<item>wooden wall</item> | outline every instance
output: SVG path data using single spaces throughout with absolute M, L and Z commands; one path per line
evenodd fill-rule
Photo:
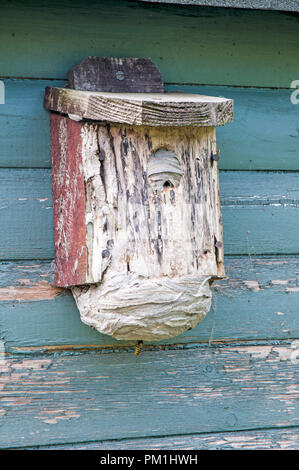
M 299 16 L 291 13 L 151 4 L 141 2 L 117 1 L 47 0 L 3 0 L 1 4 L 0 29 L 0 79 L 5 82 L 6 101 L 0 110 L 0 447 L 127 448 L 194 448 L 298 448 L 298 376 L 299 326 L 299 107 L 290 103 L 290 82 L 299 78 L 298 46 Z M 53 237 L 48 114 L 41 106 L 46 85 L 64 86 L 68 70 L 88 55 L 151 57 L 161 71 L 168 90 L 224 96 L 235 100 L 235 122 L 216 131 L 221 152 L 220 178 L 227 280 L 215 284 L 212 311 L 197 328 L 161 345 L 148 345 L 137 359 L 130 343 L 120 343 L 99 334 L 81 323 L 74 301 L 68 291 L 53 286 Z

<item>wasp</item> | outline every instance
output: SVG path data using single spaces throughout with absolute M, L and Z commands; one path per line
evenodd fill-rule
M 140 353 L 143 346 L 143 341 L 141 340 L 142 341 L 138 341 L 136 346 L 135 349 L 135 356 L 138 356 Z

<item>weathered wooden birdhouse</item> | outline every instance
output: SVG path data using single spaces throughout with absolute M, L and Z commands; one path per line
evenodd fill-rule
M 172 337 L 192 328 L 204 318 L 211 306 L 211 286 L 213 279 L 224 277 L 222 232 L 217 165 L 216 127 L 231 122 L 233 117 L 233 102 L 229 99 L 181 93 L 165 93 L 160 73 L 149 59 L 117 59 L 89 57 L 70 71 L 68 88 L 46 88 L 45 106 L 51 113 L 52 182 L 54 206 L 54 224 L 57 285 L 71 288 L 84 323 L 118 339 L 155 341 Z

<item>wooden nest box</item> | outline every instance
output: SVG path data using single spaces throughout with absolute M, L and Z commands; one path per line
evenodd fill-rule
M 192 328 L 202 320 L 210 309 L 212 279 L 224 277 L 222 231 L 219 192 L 215 127 L 231 122 L 233 117 L 233 102 L 229 99 L 181 93 L 164 93 L 161 75 L 150 59 L 117 59 L 90 57 L 70 71 L 68 88 L 46 88 L 45 107 L 50 111 L 56 278 L 57 285 L 71 288 L 84 323 L 118 339 L 155 341 L 170 338 Z

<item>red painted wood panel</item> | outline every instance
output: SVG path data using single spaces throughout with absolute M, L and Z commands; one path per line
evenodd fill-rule
M 55 259 L 56 265 L 56 286 L 65 287 L 73 285 L 84 284 L 86 280 L 88 257 L 86 242 L 85 203 L 85 190 L 82 160 L 81 124 L 61 115 L 51 113 L 50 123 L 51 135 L 52 179 L 54 226 Z

